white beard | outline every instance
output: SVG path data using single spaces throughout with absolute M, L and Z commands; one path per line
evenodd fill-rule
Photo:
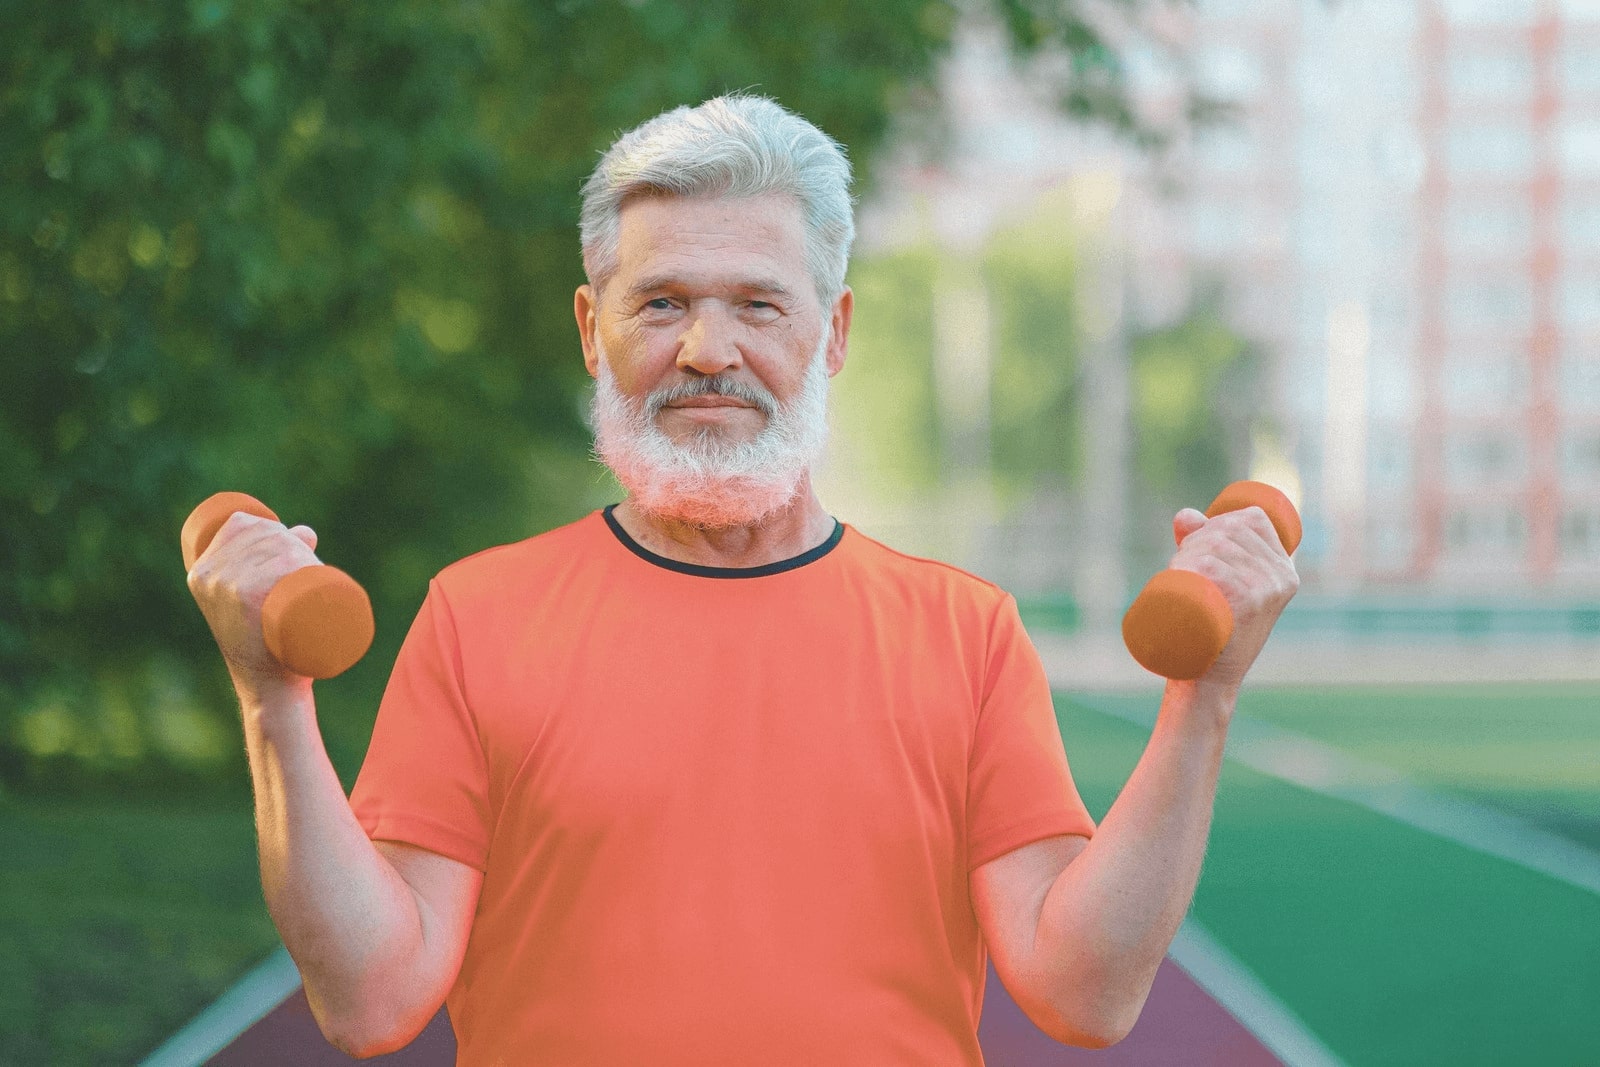
M 595 453 L 628 492 L 633 505 L 651 516 L 710 529 L 757 525 L 789 505 L 797 496 L 803 476 L 820 460 L 826 442 L 828 377 L 825 356 L 829 335 L 825 333 L 809 363 L 801 390 L 788 405 L 779 405 L 773 395 L 759 387 L 711 376 L 655 390 L 640 402 L 619 392 L 604 349 L 596 337 L 599 370 L 590 412 L 596 439 Z M 658 427 L 655 420 L 663 406 L 692 395 L 725 395 L 755 406 L 767 416 L 767 425 L 748 441 L 729 444 L 715 427 L 702 428 L 680 446 Z

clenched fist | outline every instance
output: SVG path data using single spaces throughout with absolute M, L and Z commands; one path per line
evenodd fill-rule
M 188 573 L 187 584 L 210 627 L 237 687 L 242 691 L 305 684 L 311 680 L 289 670 L 268 651 L 263 634 L 262 605 L 277 582 L 294 571 L 321 563 L 313 553 L 318 539 L 310 526 L 285 527 L 281 522 L 237 511 L 225 521 Z
M 1169 567 L 1198 573 L 1215 584 L 1227 600 L 1235 621 L 1232 635 L 1221 654 L 1201 681 L 1238 688 L 1264 645 L 1279 616 L 1300 587 L 1295 565 L 1267 514 L 1259 507 L 1249 507 L 1208 518 L 1196 509 L 1181 509 L 1174 518 L 1174 535 L 1178 546 Z

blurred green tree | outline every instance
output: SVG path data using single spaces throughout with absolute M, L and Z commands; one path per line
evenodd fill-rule
M 220 488 L 246 490 L 320 533 L 319 555 L 349 571 L 371 591 L 380 628 L 372 653 L 352 672 L 319 688 L 320 718 L 336 766 L 350 784 L 393 656 L 433 573 L 453 559 L 572 519 L 612 496 L 607 476 L 587 458 L 586 387 L 568 309 L 581 272 L 576 233 L 579 185 L 614 134 L 667 107 L 746 87 L 775 96 L 847 144 L 863 176 L 894 115 L 931 111 L 934 63 L 948 48 L 960 5 L 952 0 L 795 0 L 780 11 L 751 0 L 583 0 L 327 5 L 282 0 L 27 4 L 0 3 L 0 182 L 0 653 L 0 785 L 30 790 L 226 781 L 247 788 L 227 677 L 184 585 L 176 532 L 191 507 Z M 1134 128 L 1116 55 L 1078 2 L 995 0 L 993 7 L 1019 54 L 1055 51 L 1071 58 L 1060 99 L 1066 110 Z
M 1191 307 L 1181 319 L 1166 327 L 1141 333 L 1130 341 L 1133 471 L 1139 512 L 1130 518 L 1129 566 L 1134 574 L 1162 567 L 1172 554 L 1171 516 L 1184 506 L 1204 509 L 1224 486 L 1247 475 L 1251 458 L 1250 431 L 1263 424 L 1264 398 L 1263 356 L 1259 348 L 1228 325 L 1221 312 L 1222 287 L 1216 283 L 1201 286 Z

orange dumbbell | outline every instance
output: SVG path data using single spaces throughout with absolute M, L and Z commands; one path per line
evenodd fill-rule
M 1211 668 L 1232 636 L 1234 621 L 1232 612 L 1221 590 L 1210 580 L 1194 572 L 1169 568 L 1153 577 L 1130 606 L 1123 621 L 1123 640 L 1135 660 L 1151 672 L 1170 679 L 1191 680 L 1201 677 Z M 1208 518 L 1257 505 L 1266 513 L 1286 551 L 1292 554 L 1300 542 L 1302 530 L 1299 514 L 1284 493 L 1265 483 L 1239 480 L 1223 490 L 1206 511 Z
M 316 679 L 326 679 L 344 672 L 364 655 L 373 640 L 375 626 L 369 599 L 362 587 L 347 573 L 327 565 L 312 565 L 292 572 L 277 580 L 262 605 L 262 634 L 267 648 L 280 663 L 294 673 Z M 190 570 L 231 515 L 239 511 L 278 522 L 278 516 L 255 498 L 236 492 L 219 492 L 199 504 L 184 523 L 180 536 L 185 567 Z

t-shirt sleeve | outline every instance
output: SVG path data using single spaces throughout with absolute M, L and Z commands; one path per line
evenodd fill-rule
M 1065 834 L 1092 835 L 1096 827 L 1072 779 L 1043 665 L 1022 624 L 1013 596 L 1005 595 L 993 620 L 988 639 L 983 689 L 969 770 L 968 823 L 968 870 L 974 869 L 1012 850 L 1042 838 Z
M 413 844 L 485 871 L 490 834 L 487 763 L 475 721 L 466 700 L 456 628 L 440 584 L 434 579 L 400 650 L 378 710 L 369 747 L 349 799 L 360 826 L 371 839 L 391 839 Z

